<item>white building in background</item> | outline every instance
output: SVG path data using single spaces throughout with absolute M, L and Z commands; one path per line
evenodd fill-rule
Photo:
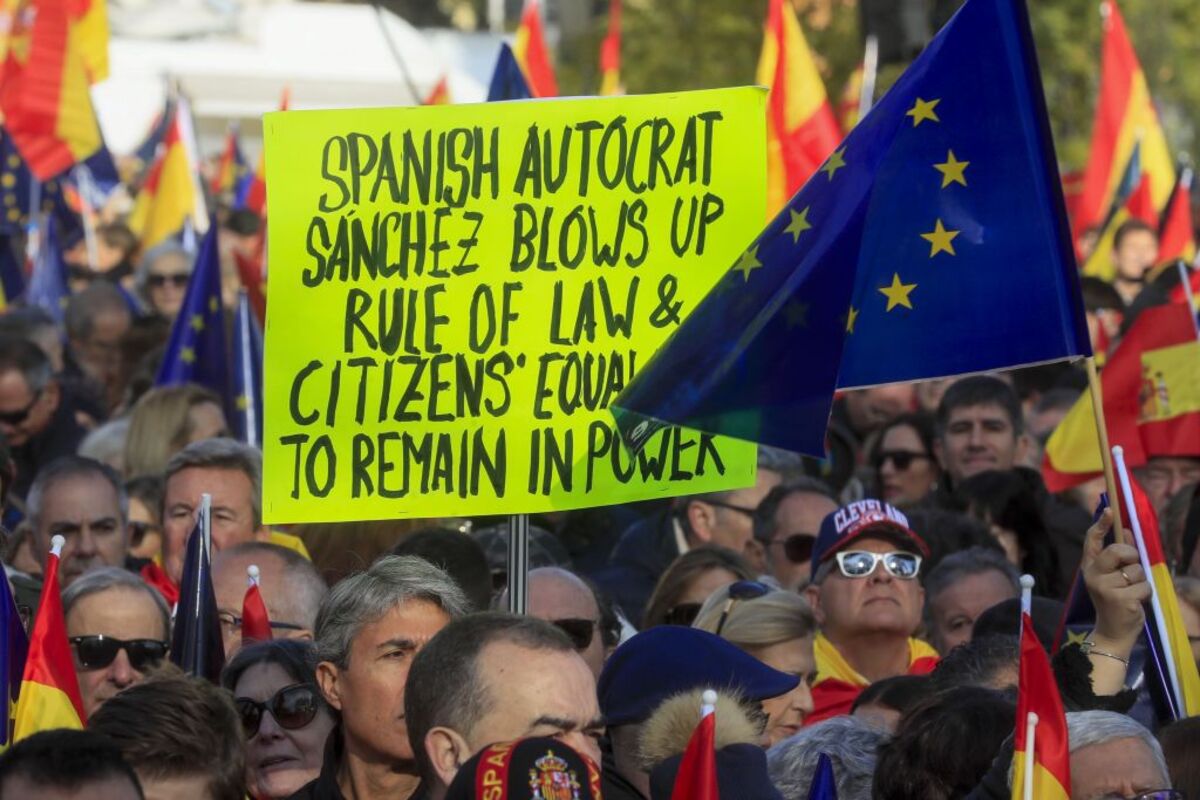
M 445 75 L 454 102 L 480 102 L 484 99 L 501 38 L 492 34 L 416 29 L 397 16 L 368 5 L 283 2 L 241 3 L 231 0 L 110 0 L 110 78 L 93 88 L 93 97 L 107 142 L 114 153 L 128 153 L 140 142 L 163 106 L 169 80 L 177 81 L 191 101 L 201 151 L 209 155 L 219 150 L 229 122 L 238 121 L 247 158 L 256 159 L 261 146 L 261 115 L 277 108 L 283 89 L 289 88 L 292 109 L 417 105 Z

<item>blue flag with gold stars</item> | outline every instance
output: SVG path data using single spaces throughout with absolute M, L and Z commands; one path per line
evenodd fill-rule
M 41 215 L 37 224 L 32 226 L 28 235 L 39 238 L 24 298 L 25 305 L 42 308 L 59 324 L 63 324 L 65 311 L 69 296 L 66 265 L 63 259 L 57 220 L 54 215 Z
M 28 648 L 28 638 L 6 576 L 0 570 L 0 649 L 0 684 L 5 694 L 3 710 L 3 721 L 0 725 L 0 750 L 11 744 L 15 707 L 21 685 Z
M 487 102 L 500 101 L 530 99 L 532 94 L 525 77 L 509 45 L 505 43 L 501 45 L 500 52 L 490 85 L 487 98 Z
M 27 228 L 30 221 L 30 213 L 37 208 L 54 216 L 59 226 L 59 233 L 69 238 L 82 230 L 81 220 L 69 207 L 62 191 L 61 178 L 43 182 L 37 182 L 7 132 L 0 128 L 0 231 L 0 235 L 14 235 Z
M 1078 280 L 1027 11 L 1022 0 L 968 0 L 884 97 L 744 253 L 617 399 L 617 418 L 627 442 L 637 448 L 663 421 L 815 455 L 824 454 L 825 431 L 834 390 L 970 373 L 1090 354 Z
M 262 382 L 263 348 L 262 335 L 245 290 L 239 290 L 238 301 L 234 320 L 231 381 L 233 390 L 230 405 L 234 433 L 243 442 L 258 447 L 262 445 Z
M 225 399 L 229 393 L 229 363 L 221 291 L 221 279 L 217 238 L 217 226 L 213 225 L 202 241 L 181 309 L 173 323 L 166 351 L 156 379 L 156 385 L 172 385 L 188 382 L 204 385 Z

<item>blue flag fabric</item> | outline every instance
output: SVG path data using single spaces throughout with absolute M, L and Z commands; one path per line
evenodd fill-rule
M 173 324 L 165 355 L 156 379 L 156 386 L 172 385 L 189 382 L 205 386 L 224 398 L 229 396 L 229 365 L 224 316 L 221 297 L 221 279 L 217 238 L 217 226 L 213 225 L 202 241 L 181 309 Z
M 38 210 L 50 213 L 59 225 L 59 234 L 69 238 L 82 233 L 82 221 L 66 202 L 62 189 L 61 178 L 39 183 L 33 176 L 8 133 L 0 128 L 0 236 L 17 234 L 29 226 L 31 211 Z
M 0 647 L 4 647 L 0 659 L 0 686 L 5 687 L 6 696 L 3 708 L 3 723 L 0 727 L 0 748 L 11 745 L 13 728 L 13 716 L 22 680 L 28 647 L 28 638 L 6 576 L 0 570 Z
M 69 295 L 66 276 L 66 268 L 58 235 L 58 224 L 53 214 L 41 217 L 40 234 L 32 230 L 30 235 L 40 235 L 40 240 L 25 295 L 25 305 L 43 308 L 61 327 Z
M 502 43 L 496 66 L 492 78 L 487 98 L 488 102 L 497 101 L 530 99 L 532 94 L 524 75 L 508 43 Z
M 169 660 L 188 673 L 218 683 L 225 657 L 216 601 L 211 576 L 211 565 L 203 531 L 206 526 L 210 529 L 211 509 L 203 505 L 197 514 L 197 522 L 188 539 L 178 602 L 175 613 Z
M 23 267 L 24 254 L 16 249 L 17 241 L 13 238 L 0 233 L 0 289 L 3 293 L 4 306 L 10 305 L 23 295 L 25 288 L 25 279 Z
M 934 378 L 1090 354 L 1080 290 L 1027 13 L 1021 0 L 968 0 L 902 77 L 750 246 L 616 401 L 618 424 L 635 448 L 654 427 L 646 418 L 823 456 L 825 431 L 834 389 Z
M 831 759 L 826 753 L 821 753 L 818 758 L 818 762 L 813 777 L 808 796 L 808 800 L 837 800 L 836 782 Z
M 256 447 L 262 447 L 262 380 L 263 350 L 262 335 L 245 291 L 240 289 L 234 323 L 232 363 L 232 398 L 229 404 L 232 409 L 232 421 L 235 434 L 241 441 Z
M 135 149 L 133 155 L 143 169 L 149 167 L 157 157 L 159 146 L 165 138 L 175 114 L 176 101 L 173 95 L 168 95 L 161 113 L 157 118 L 145 138 Z

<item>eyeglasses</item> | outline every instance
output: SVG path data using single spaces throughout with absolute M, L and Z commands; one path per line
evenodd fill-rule
M 903 551 L 895 551 L 881 554 L 868 551 L 844 551 L 836 554 L 835 558 L 842 575 L 848 578 L 867 577 L 873 573 L 880 561 L 889 575 L 902 580 L 912 580 L 917 578 L 922 560 L 921 556 Z
M 229 612 L 219 612 L 218 618 L 221 625 L 231 628 L 241 628 L 243 623 L 243 618 Z M 297 624 L 282 622 L 270 621 L 269 625 L 272 629 L 283 630 L 304 630 L 304 626 Z
M 703 502 L 716 507 L 730 510 L 752 517 L 757 513 L 754 508 L 747 507 L 713 500 L 704 500 Z
M 151 288 L 162 288 L 168 283 L 178 288 L 186 287 L 190 279 L 190 273 L 170 273 L 166 274 L 151 274 L 146 277 L 146 285 Z
M 672 607 L 666 611 L 663 618 L 664 624 L 690 627 L 696 618 L 702 606 L 701 603 L 690 602 L 686 603 L 682 603 Z
M 123 640 L 102 635 L 70 637 L 69 641 L 74 647 L 77 659 L 83 668 L 91 670 L 108 667 L 115 659 L 119 651 L 124 650 L 132 668 L 140 672 L 160 662 L 165 656 L 169 646 L 168 642 L 150 639 Z
M 881 469 L 886 462 L 891 461 L 897 470 L 904 471 L 908 469 L 914 461 L 919 459 L 926 460 L 931 458 L 927 453 L 915 451 L 895 450 L 886 450 L 876 454 L 873 460 L 873 465 L 876 470 Z
M 552 619 L 552 623 L 567 634 L 576 650 L 582 651 L 587 649 L 591 644 L 598 623 L 594 620 L 581 618 Z
M 740 600 L 754 599 L 769 594 L 771 588 L 757 581 L 744 580 L 728 585 L 728 598 L 724 606 L 714 633 L 719 636 L 728 618 L 730 611 L 735 603 Z
M 234 698 L 246 739 L 252 739 L 258 734 L 264 712 L 268 710 L 280 727 L 289 730 L 296 730 L 304 727 L 314 719 L 320 707 L 321 701 L 314 687 L 309 684 L 295 684 L 281 689 L 265 702 L 256 701 L 246 697 Z
M 782 547 L 785 557 L 791 562 L 797 564 L 808 562 L 811 558 L 816 539 L 812 534 L 796 533 L 783 538 L 774 539 L 766 545 L 770 547 Z
M 12 426 L 17 426 L 24 422 L 32 411 L 41 398 L 42 394 L 41 389 L 34 394 L 33 399 L 24 408 L 12 411 L 0 412 L 0 423 Z

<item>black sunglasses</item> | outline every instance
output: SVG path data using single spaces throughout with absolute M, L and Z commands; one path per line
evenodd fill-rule
M 740 600 L 755 599 L 764 596 L 770 592 L 771 588 L 760 582 L 751 580 L 742 580 L 729 585 L 728 590 L 728 598 L 725 603 L 715 631 L 715 635 L 720 635 L 727 620 L 733 605 Z
M 773 540 L 766 545 L 770 547 L 782 546 L 785 557 L 792 563 L 799 564 L 810 561 L 815 543 L 815 536 L 803 533 L 795 533 L 783 538 Z
M 668 609 L 665 613 L 663 619 L 664 624 L 690 627 L 696 618 L 702 606 L 701 603 L 690 602 L 679 604 Z
M 284 729 L 293 730 L 303 728 L 314 719 L 320 706 L 321 701 L 314 686 L 301 683 L 282 688 L 264 703 L 245 697 L 236 697 L 235 702 L 246 739 L 252 739 L 258 734 L 264 712 L 269 711 L 277 723 Z
M 753 517 L 756 512 L 754 508 L 727 503 L 710 499 L 702 501 L 708 504 L 716 507 L 734 511 L 748 516 Z
M 168 642 L 150 639 L 140 639 L 124 640 L 102 635 L 70 637 L 69 641 L 74 647 L 77 659 L 84 669 L 101 669 L 111 665 L 120 650 L 124 650 L 132 668 L 140 672 L 158 663 L 165 657 L 169 646 Z
M 922 452 L 899 450 L 886 450 L 876 454 L 873 460 L 873 465 L 876 470 L 881 469 L 884 464 L 891 460 L 897 470 L 902 471 L 907 470 L 915 460 L 932 458 L 927 454 Z
M 190 279 L 190 274 L 182 273 L 172 273 L 170 274 L 151 274 L 147 276 L 146 281 L 147 287 L 157 288 L 161 288 L 169 282 L 176 287 L 186 287 Z
M 567 634 L 576 650 L 582 651 L 587 649 L 591 643 L 598 623 L 594 620 L 581 618 L 552 619 L 553 624 Z
M 24 408 L 12 411 L 0 412 L 0 422 L 12 426 L 18 425 L 25 421 L 42 396 L 42 391 L 40 390 L 34 394 L 33 399 Z

